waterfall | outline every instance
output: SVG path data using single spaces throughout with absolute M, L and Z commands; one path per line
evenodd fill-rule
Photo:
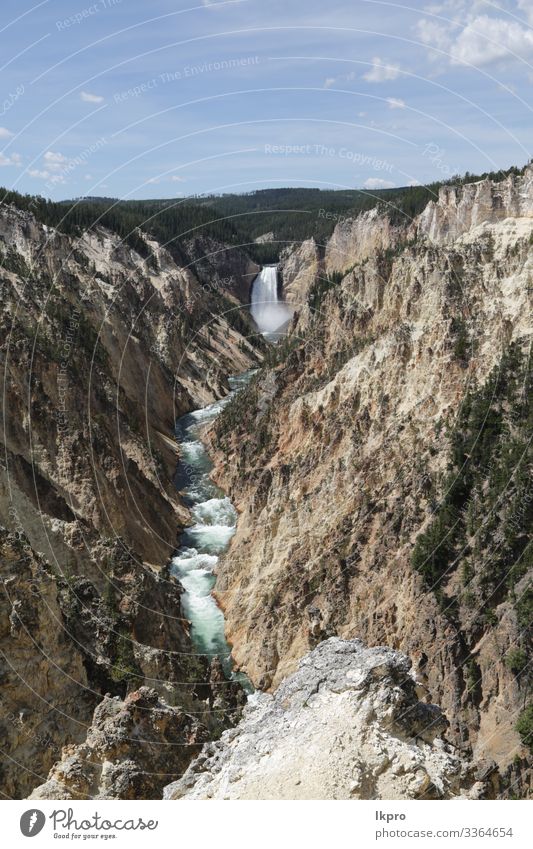
M 261 332 L 266 335 L 281 331 L 282 326 L 292 317 L 292 311 L 285 302 L 278 298 L 278 277 L 277 266 L 271 265 L 262 268 L 260 273 L 255 279 L 252 286 L 251 301 L 251 314 Z

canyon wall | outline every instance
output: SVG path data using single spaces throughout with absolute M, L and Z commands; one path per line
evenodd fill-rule
M 531 579 L 531 305 L 533 266 L 533 168 L 502 182 L 445 187 L 416 220 L 399 226 L 381 209 L 339 223 L 324 249 L 311 239 L 285 249 L 280 264 L 285 296 L 297 310 L 288 335 L 268 356 L 268 363 L 228 405 L 205 436 L 215 463 L 214 476 L 240 511 L 236 536 L 218 567 L 217 592 L 236 662 L 262 691 L 240 725 L 204 750 L 180 781 L 192 756 L 240 717 L 243 691 L 224 680 L 220 666 L 195 655 L 180 607 L 181 588 L 164 566 L 189 515 L 171 484 L 177 449 L 172 437 L 175 418 L 226 393 L 228 375 L 260 364 L 266 348 L 242 308 L 257 268 L 243 252 L 202 236 L 167 249 L 139 231 L 149 259 L 102 227 L 67 237 L 13 207 L 0 206 L 3 399 L 3 454 L 0 472 L 2 607 L 0 724 L 5 748 L 1 779 L 6 796 L 42 798 L 158 798 L 167 780 L 179 780 L 166 794 L 174 798 L 317 797 L 315 773 L 300 755 L 309 740 L 322 765 L 329 798 L 446 798 L 471 794 L 525 796 L 531 781 L 526 723 L 532 594 Z M 366 757 L 337 764 L 323 750 L 322 727 L 348 734 L 347 716 Z M 298 745 L 276 726 L 281 720 L 298 729 Z M 256 769 L 256 753 L 270 746 L 264 774 Z M 440 733 L 424 740 L 438 712 Z M 414 711 L 409 728 L 398 723 L 406 709 Z M 398 701 L 401 711 L 387 714 L 382 705 Z M 382 745 L 387 763 L 374 755 Z
M 136 241 L 147 248 L 148 261 L 114 233 L 97 226 L 72 238 L 40 223 L 29 213 L 0 205 L 0 267 L 2 342 L 2 458 L 0 468 L 1 567 L 3 583 L 2 684 L 0 721 L 3 734 L 2 790 L 9 796 L 19 797 L 44 781 L 63 744 L 83 741 L 96 706 L 106 693 L 120 698 L 146 684 L 168 702 L 194 711 L 213 735 L 219 731 L 221 714 L 209 716 L 210 667 L 194 654 L 180 607 L 181 588 L 164 567 L 189 516 L 172 484 L 177 452 L 173 431 L 176 417 L 226 394 L 228 376 L 260 362 L 261 342 L 254 343 L 254 330 L 237 297 L 255 268 L 245 255 L 210 240 L 208 250 L 223 257 L 217 273 L 207 273 L 194 241 L 172 252 L 140 232 Z
M 216 477 L 240 510 L 237 533 L 219 569 L 217 591 L 236 659 L 260 688 L 276 687 L 315 644 L 332 635 L 401 650 L 414 660 L 416 670 L 450 721 L 450 739 L 465 752 L 496 762 L 511 794 L 526 792 L 528 752 L 515 728 L 528 699 L 527 656 L 531 601 L 531 453 L 527 435 L 531 400 L 530 344 L 533 261 L 532 168 L 523 177 L 442 191 L 439 199 L 393 240 L 379 215 L 363 215 L 352 225 L 339 225 L 326 252 L 326 260 L 339 250 L 346 260 L 333 263 L 336 269 L 354 266 L 340 281 L 322 280 L 299 315 L 293 334 L 279 348 L 277 364 L 259 374 L 246 391 L 228 407 L 211 432 L 211 450 L 216 453 Z M 462 213 L 457 237 L 451 232 L 459 204 Z
M 298 244 L 288 246 L 282 250 L 278 267 L 282 288 L 283 298 L 298 311 L 306 303 L 309 292 L 318 277 L 321 267 L 319 249 L 313 237 Z
M 530 219 L 533 215 L 533 167 L 526 168 L 523 175 L 510 174 L 505 180 L 495 183 L 489 179 L 459 186 L 445 186 L 439 189 L 438 201 L 431 201 L 416 222 L 416 232 L 429 238 L 432 243 L 441 244 L 450 242 L 480 225 L 501 222 L 507 219 Z
M 325 247 L 324 270 L 326 274 L 339 273 L 344 273 L 354 265 L 393 247 L 402 239 L 406 238 L 405 228 L 392 225 L 386 210 L 381 210 L 377 207 L 354 218 L 347 218 L 337 224 Z

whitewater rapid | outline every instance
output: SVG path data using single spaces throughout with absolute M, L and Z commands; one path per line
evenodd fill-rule
M 202 429 L 216 418 L 235 394 L 247 384 L 255 371 L 251 370 L 229 380 L 231 391 L 225 398 L 180 418 L 176 425 L 176 434 L 180 447 L 180 460 L 176 473 L 175 484 L 191 512 L 192 524 L 182 533 L 178 550 L 172 559 L 171 570 L 185 590 L 181 598 L 183 614 L 191 622 L 191 637 L 197 652 L 210 658 L 219 656 L 227 677 L 237 677 L 248 690 L 249 683 L 243 674 L 233 674 L 231 650 L 225 638 L 223 614 L 212 594 L 216 579 L 215 571 L 219 558 L 227 549 L 236 529 L 237 514 L 230 500 L 210 478 L 212 464 L 201 440 Z M 272 342 L 277 341 L 283 334 L 292 311 L 278 296 L 278 274 L 276 265 L 264 267 L 253 282 L 250 311 L 261 333 Z
M 225 398 L 180 418 L 176 425 L 176 433 L 180 448 L 180 460 L 176 474 L 175 483 L 184 501 L 190 509 L 193 522 L 181 535 L 179 548 L 172 560 L 171 571 L 179 580 L 185 590 L 181 599 L 183 614 L 191 623 L 191 637 L 197 652 L 210 658 L 219 656 L 227 677 L 233 677 L 231 650 L 225 638 L 223 615 L 212 594 L 216 578 L 214 572 L 219 557 L 227 548 L 236 528 L 237 514 L 230 500 L 210 478 L 212 464 L 200 437 L 202 428 L 216 418 L 235 394 L 247 384 L 254 372 L 250 371 L 229 380 L 231 391 Z
M 260 273 L 253 282 L 252 287 L 250 312 L 259 330 L 266 336 L 275 338 L 284 331 L 284 327 L 292 316 L 293 312 L 285 302 L 279 299 L 278 290 L 278 272 L 276 264 L 263 267 Z

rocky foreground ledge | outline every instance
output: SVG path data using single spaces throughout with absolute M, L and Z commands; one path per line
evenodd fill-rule
M 84 742 L 63 746 L 61 758 L 51 769 L 46 781 L 35 788 L 29 797 L 33 800 L 42 799 L 161 799 L 164 785 L 183 774 L 193 756 L 199 753 L 203 744 L 220 733 L 220 724 L 238 720 L 244 695 L 241 689 L 225 680 L 220 663 L 214 659 L 211 666 L 209 688 L 212 712 L 204 703 L 204 713 L 188 713 L 179 706 L 170 705 L 154 689 L 144 686 L 128 694 L 125 698 L 107 696 L 96 708 Z M 220 719 L 213 722 L 215 715 Z M 196 701 L 196 707 L 203 703 Z
M 483 797 L 489 790 L 476 776 L 472 765 L 461 758 L 443 738 L 448 722 L 439 707 L 421 700 L 426 695 L 410 673 L 411 661 L 404 654 L 382 647 L 368 649 L 358 640 L 330 638 L 302 659 L 297 671 L 283 682 L 274 695 L 257 694 L 252 697 L 238 726 L 225 732 L 217 743 L 207 743 L 181 779 L 165 787 L 165 799 L 438 799 Z

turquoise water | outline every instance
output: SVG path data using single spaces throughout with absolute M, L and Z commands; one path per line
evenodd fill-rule
M 227 677 L 237 677 L 246 686 L 245 676 L 234 673 L 230 647 L 225 638 L 223 614 L 212 595 L 216 579 L 214 571 L 220 555 L 225 552 L 236 529 L 237 514 L 230 500 L 209 477 L 213 466 L 200 437 L 202 429 L 216 418 L 233 396 L 249 382 L 254 372 L 249 371 L 230 379 L 230 392 L 225 398 L 180 418 L 176 425 L 176 433 L 180 448 L 180 461 L 177 468 L 175 483 L 191 512 L 193 524 L 181 534 L 179 548 L 172 560 L 171 571 L 179 580 L 185 591 L 182 596 L 183 615 L 191 622 L 191 637 L 197 652 L 211 658 L 219 656 Z

